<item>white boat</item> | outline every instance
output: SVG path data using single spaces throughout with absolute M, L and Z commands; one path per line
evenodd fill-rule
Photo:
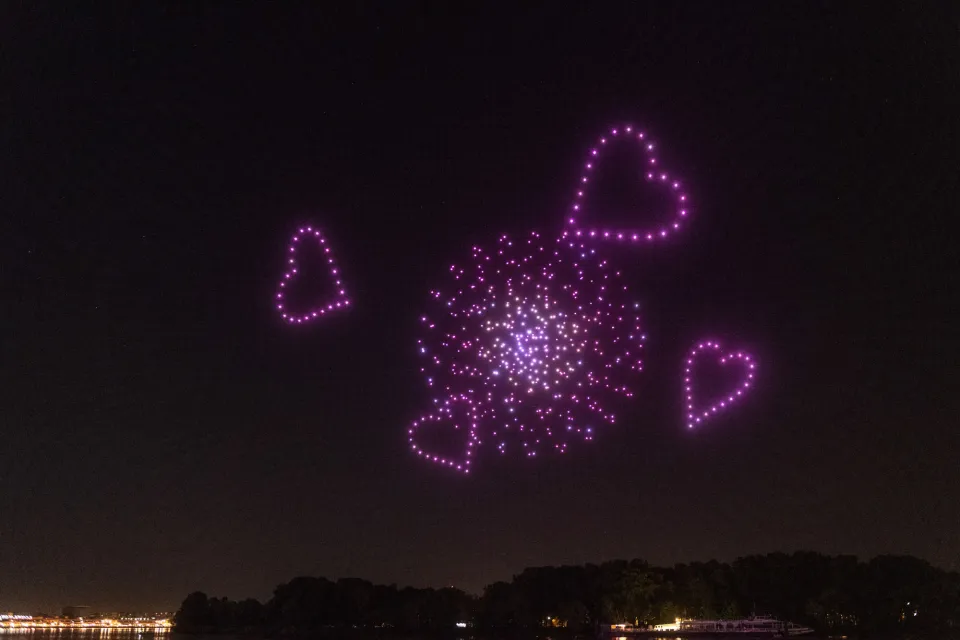
M 768 616 L 754 616 L 746 619 L 716 620 L 676 619 L 674 623 L 658 624 L 646 628 L 623 624 L 610 625 L 607 634 L 615 636 L 656 636 L 664 633 L 681 637 L 733 635 L 743 634 L 756 637 L 760 636 L 773 637 L 801 636 L 813 633 L 814 629 L 791 622 L 784 621 Z
M 761 635 L 799 636 L 813 633 L 814 629 L 791 622 L 785 622 L 769 616 L 754 616 L 749 618 L 736 620 L 679 620 L 676 630 L 691 633 L 724 633 L 734 634 L 739 633 Z

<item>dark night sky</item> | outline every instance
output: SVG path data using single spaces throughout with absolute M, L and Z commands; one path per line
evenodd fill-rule
M 0 332 L 0 610 L 51 610 L 77 602 L 105 608 L 172 608 L 194 588 L 222 595 L 267 597 L 275 584 L 299 574 L 478 589 L 527 566 L 638 557 L 661 564 L 801 548 L 833 553 L 908 553 L 960 570 L 960 445 L 955 238 L 948 229 L 958 204 L 958 16 L 952 3 L 865 13 L 834 3 L 608 5 L 606 9 L 447 12 L 440 3 L 323 11 L 319 5 L 273 13 L 218 4 L 63 8 L 56 4 L 4 3 L 0 9 L 0 198 Z M 603 126 L 627 120 L 644 125 L 662 145 L 664 164 L 686 179 L 698 204 L 692 228 L 670 245 L 643 251 L 612 250 L 644 302 L 650 347 L 639 398 L 617 424 L 562 459 L 483 459 L 469 478 L 418 462 L 406 449 L 406 427 L 429 402 L 415 353 L 418 313 L 447 264 L 504 231 L 557 229 L 584 151 Z M 328 230 L 357 303 L 350 312 L 306 328 L 283 327 L 269 304 L 285 242 L 298 222 L 310 220 Z M 740 407 L 693 434 L 681 427 L 679 385 L 682 356 L 692 341 L 708 333 L 754 350 L 762 364 L 759 389 Z

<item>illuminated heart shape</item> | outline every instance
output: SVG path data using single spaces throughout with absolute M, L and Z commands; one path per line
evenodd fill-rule
M 681 188 L 681 183 L 658 166 L 658 161 L 655 155 L 656 146 L 645 133 L 630 125 L 612 128 L 609 133 L 600 137 L 595 145 L 590 149 L 577 185 L 574 201 L 567 217 L 565 234 L 587 239 L 609 240 L 630 243 L 643 243 L 666 238 L 681 229 L 689 213 L 688 196 Z M 647 158 L 642 173 L 648 182 L 666 187 L 676 202 L 675 211 L 665 217 L 663 222 L 651 228 L 609 229 L 584 219 L 584 208 L 585 196 L 605 150 L 618 141 L 640 144 Z
M 412 450 L 419 456 L 427 460 L 469 474 L 474 452 L 479 443 L 477 436 L 478 412 L 473 400 L 467 395 L 452 395 L 437 407 L 433 413 L 424 416 L 413 422 L 408 431 L 409 440 Z M 449 454 L 441 454 L 424 449 L 418 441 L 421 430 L 431 428 L 437 429 L 448 428 L 461 432 L 466 445 L 459 459 Z M 452 433 L 445 435 L 454 436 L 454 440 L 460 440 L 460 434 Z
M 755 375 L 756 363 L 750 355 L 742 351 L 725 353 L 716 341 L 705 341 L 696 345 L 691 351 L 686 361 L 684 380 L 686 403 L 686 420 L 688 429 L 703 423 L 716 414 L 728 408 L 743 397 L 751 386 Z M 725 365 L 732 362 L 740 362 L 745 365 L 743 369 L 745 375 L 738 385 L 724 397 L 719 400 L 712 405 L 704 407 L 696 406 L 694 399 L 693 367 L 697 358 L 704 352 L 709 352 L 715 354 L 720 365 Z
M 292 237 L 288 250 L 287 259 L 287 270 L 280 281 L 276 298 L 276 308 L 287 323 L 298 324 L 311 321 L 324 316 L 336 310 L 348 307 L 350 303 L 343 284 L 340 278 L 340 274 L 332 252 L 324 237 L 319 230 L 308 226 L 299 229 L 297 233 Z M 329 270 L 329 274 L 335 285 L 337 291 L 331 301 L 318 304 L 304 312 L 294 312 L 287 309 L 285 302 L 285 292 L 287 287 L 299 274 L 296 258 L 297 250 L 306 241 L 315 241 L 320 245 Z

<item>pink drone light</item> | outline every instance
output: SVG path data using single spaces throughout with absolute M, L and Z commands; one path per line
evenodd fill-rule
M 319 318 L 335 310 L 348 307 L 350 302 L 343 284 L 332 252 L 321 232 L 313 227 L 308 226 L 301 228 L 294 234 L 288 247 L 288 267 L 279 283 L 278 291 L 276 295 L 276 307 L 283 319 L 292 324 L 299 324 Z M 296 259 L 296 250 L 301 244 L 301 238 L 317 241 L 323 251 L 329 270 L 329 274 L 335 285 L 336 291 L 332 300 L 326 303 L 322 303 L 304 312 L 289 312 L 285 306 L 285 291 L 287 287 L 299 274 Z
M 577 238 L 607 240 L 626 242 L 651 242 L 657 239 L 663 239 L 680 230 L 689 213 L 688 196 L 682 191 L 680 182 L 658 167 L 658 161 L 654 154 L 655 144 L 641 131 L 637 131 L 631 124 L 622 127 L 612 128 L 607 135 L 601 136 L 595 146 L 589 152 L 576 188 L 575 197 L 566 221 L 567 233 Z M 596 171 L 604 149 L 617 140 L 632 141 L 640 145 L 647 157 L 646 167 L 643 172 L 648 182 L 662 185 L 670 190 L 676 201 L 676 210 L 671 217 L 656 228 L 644 229 L 620 229 L 614 230 L 597 228 L 594 223 L 582 221 L 585 197 L 589 187 L 591 177 Z
M 684 384 L 686 403 L 687 427 L 691 428 L 702 423 L 739 400 L 751 386 L 755 375 L 756 363 L 750 355 L 742 351 L 724 353 L 719 343 L 712 341 L 705 341 L 696 345 L 691 351 L 686 361 L 686 366 L 684 376 Z M 710 351 L 717 354 L 719 364 L 724 365 L 730 362 L 737 361 L 744 364 L 744 376 L 740 383 L 725 397 L 717 401 L 713 405 L 702 407 L 695 406 L 694 397 L 693 367 L 698 357 L 705 351 Z

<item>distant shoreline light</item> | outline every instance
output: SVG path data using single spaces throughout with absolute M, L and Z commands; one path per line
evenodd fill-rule
M 22 614 L 5 613 L 0 615 L 0 633 L 39 630 L 57 631 L 66 630 L 129 630 L 148 629 L 156 631 L 167 631 L 173 626 L 168 616 L 160 617 L 127 617 L 113 618 L 109 617 L 89 618 L 69 618 L 61 616 L 37 616 Z

